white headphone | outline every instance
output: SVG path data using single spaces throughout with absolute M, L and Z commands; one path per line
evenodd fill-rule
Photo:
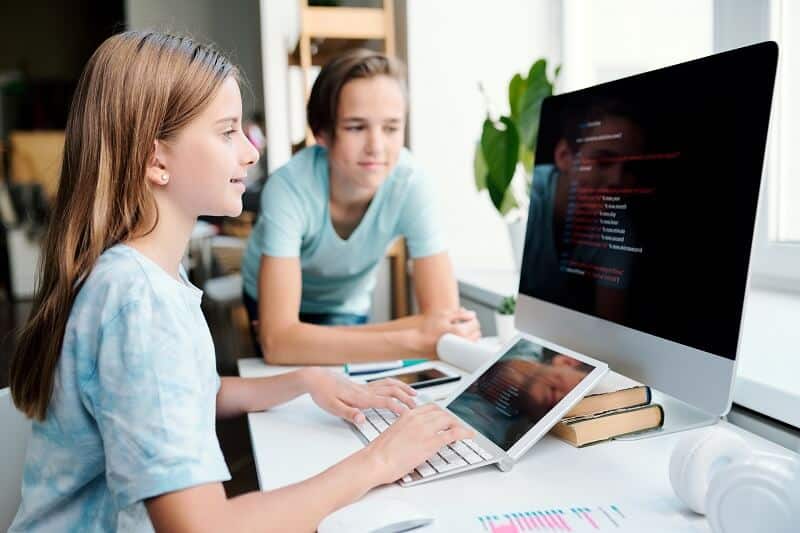
M 712 428 L 697 434 L 693 433 L 683 438 L 674 449 L 670 463 L 670 481 L 677 495 L 695 512 L 706 515 L 714 533 L 749 533 L 754 532 L 795 533 L 800 530 L 800 459 L 796 456 L 753 451 L 743 438 L 728 429 Z

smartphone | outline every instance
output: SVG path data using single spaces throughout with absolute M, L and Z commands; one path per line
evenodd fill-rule
M 461 376 L 457 375 L 449 375 L 436 368 L 429 368 L 423 370 L 411 371 L 385 377 L 396 379 L 405 383 L 413 388 L 418 389 L 442 384 L 460 380 Z M 366 380 L 368 382 L 385 378 L 374 378 Z

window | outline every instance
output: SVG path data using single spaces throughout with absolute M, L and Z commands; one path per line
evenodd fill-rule
M 776 91 L 776 113 L 774 113 L 774 127 L 775 135 L 773 139 L 774 175 L 772 182 L 774 188 L 775 212 L 771 213 L 773 226 L 770 235 L 770 241 L 783 244 L 800 244 L 800 211 L 796 207 L 800 199 L 800 155 L 795 148 L 800 136 L 800 104 L 797 99 L 789 96 L 798 94 L 800 90 L 800 37 L 796 31 L 792 32 L 792 27 L 797 28 L 800 23 L 800 7 L 797 3 L 784 0 L 773 0 L 771 19 L 771 35 L 780 45 L 781 60 L 779 64 L 779 74 Z M 796 251 L 800 255 L 800 246 Z
M 800 290 L 800 213 L 792 209 L 800 200 L 800 155 L 794 146 L 800 139 L 800 105 L 790 95 L 800 90 L 800 38 L 791 32 L 792 25 L 800 22 L 800 7 L 786 0 L 773 0 L 769 2 L 752 0 L 740 2 L 715 2 L 714 18 L 715 52 L 769 39 L 777 41 L 780 48 L 779 61 L 761 200 L 755 235 L 751 271 L 754 285 L 763 286 L 785 290 Z

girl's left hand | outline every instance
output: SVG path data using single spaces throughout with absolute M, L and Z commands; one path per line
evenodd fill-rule
M 394 379 L 389 378 L 364 384 L 356 383 L 344 376 L 322 368 L 306 368 L 308 383 L 308 391 L 315 403 L 327 412 L 357 424 L 363 423 L 365 418 L 360 409 L 373 408 L 387 408 L 399 415 L 405 410 L 417 406 L 412 397 L 417 395 L 415 390 L 406 384 Z

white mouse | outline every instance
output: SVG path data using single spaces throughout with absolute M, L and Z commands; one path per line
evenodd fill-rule
M 362 500 L 342 508 L 328 516 L 319 524 L 318 533 L 398 533 L 418 528 L 433 523 L 433 518 L 416 507 L 401 500 L 381 498 Z

